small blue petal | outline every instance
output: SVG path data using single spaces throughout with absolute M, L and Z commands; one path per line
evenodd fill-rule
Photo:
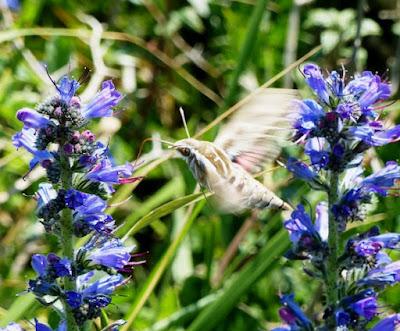
M 81 215 L 85 215 L 102 213 L 107 207 L 107 203 L 102 199 L 96 195 L 86 193 L 71 189 L 66 192 L 65 201 L 68 208 L 73 209 Z
M 100 117 L 109 117 L 113 115 L 112 108 L 118 104 L 121 99 L 121 94 L 116 90 L 114 85 L 111 80 L 109 80 L 102 83 L 102 90 L 96 94 L 92 101 L 88 103 L 82 111 L 83 116 L 88 119 Z
M 37 274 L 42 277 L 46 275 L 46 270 L 48 265 L 47 258 L 45 255 L 39 254 L 34 254 L 32 257 L 31 263 L 32 267 Z
M 76 80 L 72 79 L 71 79 L 67 76 L 63 76 L 57 86 L 58 91 L 62 100 L 66 103 L 69 104 L 69 103 L 71 99 L 75 94 L 80 85 Z
M 35 330 L 38 331 L 53 331 L 50 327 L 44 324 L 38 322 L 38 321 L 35 317 Z
M 397 330 L 399 325 L 400 325 L 400 314 L 393 314 L 383 319 L 377 323 L 374 327 L 369 330 L 371 331 L 395 331 Z
M 305 76 L 307 84 L 311 87 L 321 100 L 328 104 L 329 104 L 329 91 L 326 83 L 320 69 L 317 65 L 313 64 L 308 64 L 303 67 L 303 72 Z
M 66 297 L 66 301 L 68 304 L 72 309 L 76 309 L 79 308 L 82 303 L 82 296 L 80 293 L 73 291 L 66 291 L 65 293 Z
M 124 279 L 122 275 L 118 274 L 119 275 L 108 276 L 104 277 L 92 284 L 90 286 L 83 290 L 83 296 L 92 296 L 100 294 L 107 295 L 109 295 L 113 293 L 117 286 L 121 285 L 123 283 Z
M 317 173 L 316 173 L 306 164 L 294 158 L 290 157 L 287 161 L 286 165 L 287 169 L 291 172 L 297 177 L 304 180 L 309 181 L 313 180 L 317 177 Z
M 24 123 L 24 127 L 28 129 L 31 128 L 38 129 L 43 128 L 48 126 L 48 125 L 51 121 L 47 118 L 33 110 L 28 108 L 23 108 L 17 112 L 17 119 Z

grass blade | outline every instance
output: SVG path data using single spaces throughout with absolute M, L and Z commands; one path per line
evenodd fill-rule
M 245 69 L 248 62 L 250 58 L 255 45 L 259 29 L 260 24 L 265 11 L 268 0 L 257 0 L 256 4 L 254 8 L 250 19 L 245 37 L 242 48 L 240 52 L 236 67 L 231 80 L 230 80 L 228 88 L 228 93 L 225 99 L 224 105 L 225 107 L 230 106 L 234 99 L 237 94 L 236 93 L 240 76 Z
M 180 244 L 187 234 L 193 222 L 206 203 L 206 201 L 202 199 L 196 206 L 192 205 L 189 209 L 183 226 L 168 248 L 166 252 L 156 265 L 154 267 L 143 286 L 137 295 L 134 302 L 130 308 L 129 313 L 125 316 L 126 324 L 121 329 L 121 331 L 125 331 L 132 330 L 131 326 L 139 312 L 145 303 L 159 281 L 161 277 L 172 260 Z
M 164 185 L 155 193 L 149 198 L 145 201 L 141 203 L 138 207 L 134 209 L 130 215 L 125 218 L 123 223 L 119 229 L 117 234 L 123 234 L 131 228 L 139 219 L 152 211 L 153 209 L 174 198 L 177 197 L 177 193 L 182 192 L 184 187 L 183 180 L 179 177 L 175 177 Z
M 152 222 L 158 219 L 171 213 L 175 210 L 188 204 L 194 201 L 199 198 L 204 198 L 203 193 L 195 193 L 176 199 L 165 204 L 155 209 L 143 217 L 137 222 L 128 230 L 123 225 L 117 232 L 117 236 L 124 235 L 123 240 L 125 240 L 129 236 L 137 232 L 144 227 L 148 225 Z
M 239 273 L 226 289 L 222 295 L 215 301 L 204 309 L 188 328 L 188 331 L 204 331 L 211 330 L 220 323 L 237 304 L 242 296 L 250 290 L 252 286 L 260 277 L 264 276 L 266 272 L 271 266 L 289 247 L 289 242 L 287 236 L 287 232 L 282 228 L 278 233 L 273 236 L 268 243 L 259 253 L 256 258 Z
M 17 297 L 16 300 L 12 303 L 11 307 L 7 310 L 7 314 L 3 317 L 1 318 L 0 323 L 0 327 L 4 327 L 11 322 L 18 321 L 23 317 L 25 312 L 30 309 L 32 305 L 33 305 L 37 302 L 34 295 L 32 293 L 28 293 Z

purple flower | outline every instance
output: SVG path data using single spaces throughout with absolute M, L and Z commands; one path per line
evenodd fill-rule
M 294 123 L 294 127 L 297 131 L 297 135 L 302 138 L 300 140 L 305 138 L 309 135 L 318 131 L 321 121 L 325 118 L 326 114 L 322 107 L 315 101 L 310 99 L 306 99 L 298 103 L 299 112 L 298 113 L 298 117 Z
M 372 75 L 368 88 L 364 92 L 358 101 L 363 110 L 377 102 L 378 100 L 382 100 L 386 99 L 390 96 L 391 92 L 391 88 L 389 84 L 382 82 L 380 77 L 377 75 Z M 368 74 L 371 75 L 371 73 Z
M 344 81 L 343 77 L 340 77 L 339 73 L 335 71 L 332 71 L 329 75 L 328 80 L 327 78 L 327 83 L 330 89 L 333 93 L 334 95 L 338 97 L 342 97 L 343 95 L 344 85 Z
M 351 305 L 351 309 L 360 316 L 366 318 L 364 319 L 370 320 L 378 314 L 378 308 L 377 300 L 375 296 L 371 296 L 360 300 L 356 302 Z
M 109 295 L 113 293 L 118 286 L 122 285 L 122 284 L 124 280 L 123 276 L 119 274 L 115 275 L 109 276 L 106 276 L 95 282 L 91 284 L 86 288 L 83 291 L 83 297 L 87 296 L 98 295 L 98 294 Z
M 92 167 L 97 163 L 99 159 L 105 158 L 109 158 L 110 154 L 107 146 L 104 145 L 100 142 L 96 142 L 96 148 L 92 154 L 88 155 L 82 155 L 79 160 L 79 163 L 83 166 L 88 167 Z
M 52 331 L 54 330 L 44 324 L 38 322 L 38 321 L 35 317 L 35 330 L 38 331 Z M 58 327 L 54 331 L 67 331 L 67 325 L 65 321 L 61 321 L 61 322 Z
M 71 99 L 75 94 L 80 85 L 76 80 L 72 79 L 71 79 L 67 76 L 63 76 L 60 80 L 57 86 L 57 89 L 59 93 L 61 98 L 67 105 L 70 103 Z
M 123 269 L 129 262 L 131 258 L 130 252 L 133 250 L 134 246 L 124 247 L 122 243 L 119 239 L 113 238 L 110 239 L 102 237 L 95 236 L 84 246 L 84 250 L 89 252 L 86 257 L 87 260 L 91 261 L 92 264 L 97 264 L 116 269 Z
M 356 121 L 354 105 L 350 103 L 342 103 L 338 105 L 335 111 L 339 115 L 341 119 L 346 120 L 344 119 Z
M 295 252 L 303 249 L 312 250 L 320 247 L 322 239 L 321 235 L 326 239 L 328 235 L 327 222 L 328 219 L 327 214 L 327 205 L 320 203 L 317 208 L 317 218 L 316 225 L 313 224 L 309 215 L 305 211 L 304 206 L 300 205 L 292 212 L 290 219 L 284 222 L 284 227 L 288 230 Z
M 107 203 L 102 199 L 96 195 L 86 193 L 82 192 L 72 189 L 71 189 L 66 192 L 65 201 L 67 207 L 74 210 L 81 215 L 89 215 L 102 213 L 107 207 Z
M 289 157 L 286 164 L 286 168 L 291 172 L 297 177 L 304 180 L 308 181 L 312 181 L 313 180 L 317 177 L 317 173 L 314 172 L 308 165 L 303 162 L 291 157 Z
M 50 270 L 51 274 L 59 277 L 72 276 L 72 270 L 71 263 L 68 259 L 59 257 L 53 253 L 49 253 L 47 256 L 40 254 L 33 254 L 31 263 L 32 267 L 39 276 L 40 277 L 45 277 Z
M 114 85 L 111 80 L 109 80 L 102 83 L 102 90 L 96 94 L 92 101 L 88 104 L 82 110 L 82 116 L 88 119 L 100 117 L 109 117 L 113 115 L 112 107 L 116 106 L 121 99 L 121 94 L 116 90 Z
M 379 286 L 392 285 L 400 281 L 400 260 L 395 262 L 391 263 L 370 271 L 367 276 L 360 280 L 359 284 L 370 286 Z
M 370 146 L 382 146 L 400 140 L 400 124 L 390 129 L 386 130 L 382 130 L 380 123 L 375 122 L 371 122 L 362 126 L 357 126 L 349 128 L 349 137 L 354 137 L 362 141 L 366 144 Z
M 400 326 L 400 314 L 394 314 L 392 315 L 391 315 L 378 322 L 374 327 L 369 330 L 371 331 L 396 331 L 398 326 L 399 324 Z
M 51 121 L 47 118 L 33 110 L 28 108 L 23 108 L 17 112 L 17 119 L 24 123 L 24 128 L 29 129 L 29 128 L 38 129 L 43 128 L 48 126 L 48 125 Z
M 37 196 L 37 206 L 38 212 L 52 200 L 56 198 L 58 194 L 51 184 L 47 183 L 39 183 L 39 188 L 36 194 Z
M 84 223 L 92 229 L 99 233 L 107 235 L 111 233 L 115 228 L 115 222 L 113 218 L 109 215 L 105 214 L 93 214 L 82 216 L 81 219 L 78 213 L 77 219 L 80 219 L 84 221 Z
M 396 233 L 387 233 L 375 236 L 364 239 L 357 242 L 353 246 L 356 253 L 360 256 L 364 256 L 376 255 L 380 250 L 384 248 L 393 249 L 400 249 L 400 244 L 399 246 L 400 238 L 400 234 Z
M 124 282 L 124 278 L 119 273 L 118 275 L 106 276 L 93 283 L 89 283 L 90 279 L 94 276 L 94 271 L 81 275 L 77 279 L 77 291 L 68 291 L 65 293 L 67 302 L 73 309 L 77 309 L 85 302 L 89 305 L 89 309 L 96 309 L 107 306 L 111 301 L 109 296 L 114 292 L 116 288 Z
M 47 259 L 55 275 L 58 277 L 72 276 L 72 269 L 71 262 L 66 258 L 61 258 L 56 255 L 53 253 L 49 253 L 47 257 Z
M 352 94 L 358 99 L 361 106 L 366 107 L 376 102 L 377 100 L 386 99 L 390 96 L 391 92 L 391 86 L 385 82 L 382 82 L 380 77 L 376 75 L 369 71 L 364 71 L 361 75 L 357 75 L 353 80 L 348 83 L 344 90 L 344 95 Z
M 359 213 L 361 204 L 370 202 L 373 193 L 378 194 L 382 196 L 386 196 L 389 189 L 393 187 L 395 183 L 395 181 L 400 179 L 400 167 L 395 161 L 389 161 L 384 168 L 353 185 L 354 188 L 347 191 L 341 198 L 338 204 L 335 204 L 332 208 L 333 213 L 338 221 L 345 221 L 349 219 L 357 220 L 359 217 L 358 213 Z
M 351 320 L 350 314 L 346 312 L 342 309 L 340 309 L 336 311 L 335 314 L 336 323 L 338 327 L 342 326 L 346 326 L 350 324 Z
M 369 203 L 371 200 L 371 194 L 367 191 L 360 188 L 355 188 L 357 189 L 352 189 L 348 191 L 343 195 L 338 203 L 332 206 L 332 211 L 335 216 L 336 220 L 344 225 L 346 221 L 353 220 L 359 220 L 360 216 L 359 214 L 360 210 L 361 203 Z
M 35 135 L 36 131 L 33 129 L 26 129 L 24 128 L 19 132 L 15 134 L 12 138 L 13 145 L 18 149 L 18 148 L 22 147 L 32 154 L 34 154 L 37 152 L 36 143 L 37 136 Z
M 329 104 L 329 91 L 326 83 L 320 69 L 317 65 L 313 64 L 308 64 L 303 67 L 303 72 L 306 78 L 306 80 L 307 84 L 311 87 L 320 99 L 326 103 Z
M 285 316 L 289 317 L 290 316 L 285 322 L 289 322 L 289 320 L 292 324 L 296 323 L 298 327 L 299 326 L 302 327 L 307 330 L 312 329 L 312 325 L 311 321 L 307 318 L 301 309 L 294 301 L 294 296 L 295 295 L 292 294 L 288 295 L 284 295 L 280 296 L 280 300 L 285 309 L 286 307 Z
M 30 162 L 30 169 L 32 169 L 40 162 L 48 160 L 54 160 L 53 155 L 49 151 L 45 150 L 38 150 L 36 146 L 36 141 L 35 130 L 31 128 L 27 129 L 24 128 L 19 132 L 15 134 L 12 138 L 13 145 L 18 149 L 18 148 L 22 147 L 32 154 L 33 154 L 33 158 Z
M 325 143 L 325 139 L 323 138 L 319 138 L 315 137 L 308 140 L 305 145 L 305 151 L 304 149 L 305 154 L 309 156 L 312 166 L 313 166 L 318 170 L 322 169 L 326 169 L 329 163 L 329 154 L 328 152 L 324 150 Z
M 80 293 L 73 291 L 67 291 L 65 292 L 66 298 L 66 300 L 68 304 L 72 309 L 76 309 L 80 307 L 82 303 L 82 296 Z
M 386 252 L 380 251 L 375 256 L 375 263 L 376 267 L 380 267 L 384 265 L 390 264 L 392 261 L 392 260 L 388 255 Z
M 66 295 L 66 300 L 69 306 L 73 309 L 77 309 L 84 303 L 87 305 L 87 309 L 89 312 L 94 309 L 98 311 L 98 308 L 104 307 L 108 305 L 111 301 L 110 297 L 103 294 L 96 294 L 88 296 L 84 295 L 84 294 L 73 291 L 68 291 L 64 294 Z M 90 314 L 92 319 L 94 314 Z
M 107 206 L 107 202 L 96 195 L 86 193 L 71 189 L 66 192 L 65 201 L 67 207 L 74 210 L 74 228 L 76 236 L 83 236 L 89 233 L 93 230 L 104 235 L 108 235 L 115 229 L 115 222 L 111 216 L 103 213 Z
M 385 167 L 381 169 L 375 173 L 367 177 L 361 182 L 360 186 L 369 190 L 372 190 L 373 192 L 383 196 L 386 196 L 389 189 L 393 187 L 396 181 L 400 179 L 400 166 L 394 161 L 390 161 L 386 163 Z
M 93 167 L 90 171 L 86 176 L 86 178 L 93 181 L 104 182 L 110 184 L 119 184 L 126 181 L 127 177 L 132 176 L 133 170 L 133 166 L 128 162 L 123 166 L 112 166 L 111 162 L 107 159 L 102 159 L 100 163 Z
M 47 258 L 45 255 L 39 254 L 34 254 L 32 257 L 31 263 L 32 267 L 39 277 L 43 277 L 46 275 L 48 263 Z
M 289 308 L 285 307 L 281 307 L 279 310 L 279 315 L 282 320 L 283 321 L 289 325 L 295 325 L 296 321 L 296 318 Z
M 290 239 L 295 246 L 302 244 L 300 241 L 304 241 L 304 244 L 308 245 L 313 243 L 314 236 L 317 236 L 317 233 L 312 223 L 310 216 L 306 213 L 304 208 L 302 205 L 298 205 L 296 209 L 292 213 L 290 219 L 284 222 L 284 227 L 289 231 Z
M 348 308 L 350 307 L 356 302 L 366 298 L 371 297 L 376 295 L 373 289 L 366 289 L 364 290 L 363 290 L 354 295 L 343 298 L 340 302 L 340 306 L 341 306 L 347 309 Z

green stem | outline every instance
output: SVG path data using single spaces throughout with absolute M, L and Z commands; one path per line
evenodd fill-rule
M 334 215 L 331 210 L 331 207 L 337 202 L 338 198 L 338 192 L 339 174 L 336 172 L 332 172 L 330 178 L 330 187 L 328 195 L 329 207 L 329 235 L 328 239 L 329 253 L 327 261 L 326 272 L 326 280 L 327 302 L 330 307 L 335 307 L 337 303 L 339 298 L 338 277 L 338 246 L 339 242 L 338 229 L 338 224 L 335 219 Z
M 73 223 L 72 212 L 69 208 L 65 208 L 62 212 L 60 224 L 61 232 L 61 236 L 60 240 L 63 254 L 64 257 L 72 261 L 74 257 L 74 244 Z M 69 162 L 69 158 L 65 154 L 61 152 L 60 154 L 61 178 L 62 187 L 65 191 L 72 187 L 72 173 Z M 68 304 L 64 301 L 65 315 L 66 313 L 67 330 L 75 331 L 78 330 L 73 314 Z M 76 291 L 76 283 L 74 279 L 65 278 L 64 283 L 64 289 L 70 291 Z

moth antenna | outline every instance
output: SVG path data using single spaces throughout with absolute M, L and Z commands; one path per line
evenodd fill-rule
M 182 107 L 179 108 L 179 109 L 183 123 L 185 130 L 186 133 L 188 138 L 191 138 L 189 132 L 186 121 L 184 111 Z

